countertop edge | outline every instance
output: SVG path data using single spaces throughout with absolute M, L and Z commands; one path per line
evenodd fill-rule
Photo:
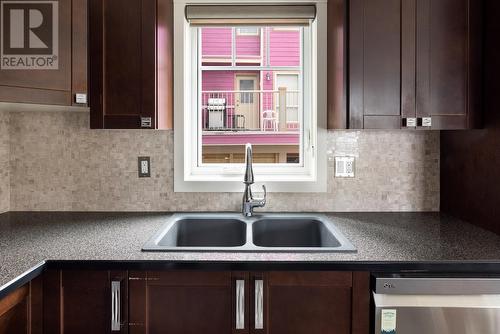
M 6 296 L 13 291 L 22 286 L 41 274 L 44 270 L 46 266 L 47 261 L 42 261 L 33 267 L 24 272 L 15 278 L 9 281 L 0 287 L 0 300 Z
M 310 271 L 367 271 L 373 273 L 393 273 L 420 274 L 424 273 L 475 274 L 489 275 L 494 274 L 500 274 L 500 261 L 483 260 L 479 261 L 465 260 L 441 261 L 319 261 L 315 262 L 295 261 L 191 261 L 149 260 L 47 260 L 41 262 L 0 287 L 0 300 L 16 289 L 27 283 L 41 274 L 47 269 L 84 270 L 216 270 L 226 270 L 243 271 L 286 270 L 297 271 L 301 270 Z

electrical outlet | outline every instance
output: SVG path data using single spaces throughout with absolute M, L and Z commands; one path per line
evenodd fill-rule
M 150 157 L 138 157 L 138 174 L 139 178 L 148 177 L 152 176 L 151 175 L 150 164 Z
M 347 157 L 343 156 L 345 157 L 335 157 L 335 177 L 338 178 L 354 178 L 355 176 L 355 158 L 353 157 Z

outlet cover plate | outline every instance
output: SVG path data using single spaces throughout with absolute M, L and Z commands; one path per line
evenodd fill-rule
M 335 177 L 338 178 L 354 178 L 355 176 L 355 157 L 343 156 L 336 156 L 335 159 Z
M 138 174 L 139 178 L 150 177 L 151 175 L 151 170 L 150 157 L 138 157 Z

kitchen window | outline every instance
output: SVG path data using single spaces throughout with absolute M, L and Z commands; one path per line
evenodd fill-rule
M 254 168 L 257 182 L 266 182 L 270 191 L 324 191 L 326 182 L 324 142 L 326 115 L 326 76 L 318 69 L 326 60 L 326 48 L 318 48 L 318 39 L 326 36 L 326 25 L 318 7 L 323 6 L 326 13 L 326 3 L 313 1 L 292 5 L 287 2 L 270 5 L 225 2 L 214 6 L 204 0 L 190 4 L 174 3 L 174 60 L 176 64 L 174 76 L 175 136 L 175 153 L 174 184 L 177 191 L 241 191 L 245 143 L 252 143 L 254 150 Z

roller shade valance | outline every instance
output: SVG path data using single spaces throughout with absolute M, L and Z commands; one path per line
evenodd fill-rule
M 231 25 L 308 25 L 316 16 L 316 7 L 313 5 L 188 5 L 186 8 L 186 19 L 193 25 L 222 25 L 226 24 Z

